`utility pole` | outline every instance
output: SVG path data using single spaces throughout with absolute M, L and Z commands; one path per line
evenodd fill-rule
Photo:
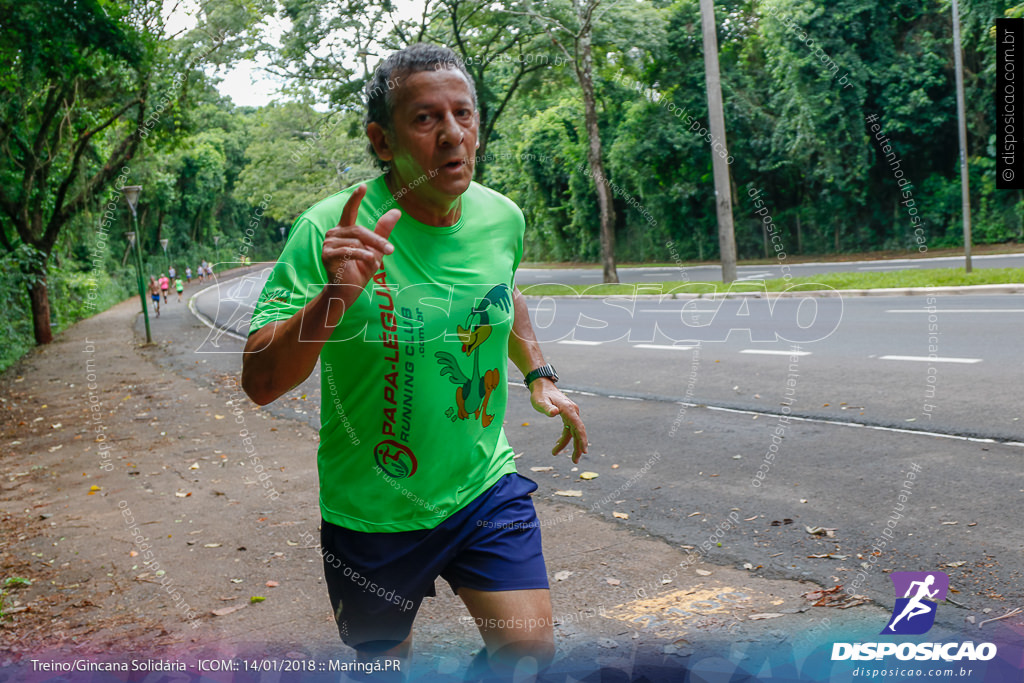
M 958 0 L 952 0 L 953 30 L 953 42 L 955 70 L 957 109 L 959 124 L 959 145 L 962 197 L 963 230 L 965 259 L 965 272 L 972 272 L 971 252 L 972 240 L 970 200 L 966 133 L 965 102 L 963 82 L 963 70 L 961 49 L 960 24 Z
M 725 149 L 727 149 L 716 30 L 716 23 L 713 0 L 700 0 L 709 122 L 710 131 L 713 139 L 717 138 Z M 729 167 L 725 160 L 712 150 L 712 160 L 723 282 L 728 283 L 737 279 L 736 253 L 729 173 Z

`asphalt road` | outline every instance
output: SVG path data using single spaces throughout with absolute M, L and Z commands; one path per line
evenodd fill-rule
M 962 267 L 964 263 L 963 256 L 917 259 L 893 259 L 869 261 L 786 264 L 790 267 L 789 273 L 796 277 L 842 272 L 882 272 L 900 270 L 919 270 Z M 704 281 L 721 281 L 721 266 L 686 266 L 682 264 L 677 267 L 621 267 L 616 270 L 622 283 L 642 283 L 686 280 L 695 282 Z M 520 286 L 549 283 L 559 283 L 575 285 L 599 284 L 603 281 L 601 268 L 589 267 L 585 268 L 537 269 L 520 269 L 517 275 L 517 282 Z M 972 267 L 977 268 L 1024 268 L 1024 254 L 972 256 Z M 738 280 L 760 280 L 781 278 L 784 274 L 781 265 L 738 266 Z
M 1024 376 L 1018 345 L 1006 341 L 1017 339 L 1024 328 L 1024 296 L 1006 294 L 827 298 L 693 300 L 619 297 L 531 299 L 529 304 L 537 336 L 545 346 L 546 357 L 558 368 L 564 387 L 593 394 L 674 401 L 771 414 L 787 409 L 800 417 L 1024 443 L 1024 428 L 1016 386 Z M 249 276 L 203 291 L 193 304 L 199 315 L 244 338 L 253 302 L 262 287 L 266 270 L 255 268 Z M 211 350 L 223 334 L 211 331 Z
M 552 466 L 553 471 L 532 473 L 544 495 L 562 501 L 556 490 L 580 490 L 582 496 L 563 499 L 594 514 L 626 513 L 628 526 L 692 549 L 695 561 L 744 567 L 765 575 L 853 586 L 882 604 L 892 605 L 888 570 L 941 570 L 949 573 L 958 603 L 999 614 L 1022 601 L 1020 558 L 1024 533 L 1013 512 L 1024 500 L 1018 392 L 1022 366 L 1015 344 L 1024 314 L 1024 296 L 940 296 L 819 300 L 817 316 L 807 303 L 774 309 L 761 300 L 697 301 L 640 299 L 625 306 L 601 300 L 531 300 L 531 311 L 548 356 L 583 409 L 591 436 L 592 450 L 580 469 L 598 472 L 599 478 L 582 482 L 568 459 L 545 456 L 559 429 L 529 407 L 525 390 L 515 385 L 505 428 L 525 467 Z M 259 291 L 259 277 L 226 283 L 196 299 L 199 314 L 244 332 L 249 302 Z M 180 359 L 180 367 L 201 376 L 212 367 L 238 370 L 241 341 L 213 329 Z M 319 424 L 317 373 L 271 408 L 280 414 Z M 964 615 L 945 609 L 938 621 L 954 627 Z M 780 420 L 784 410 L 807 419 Z M 929 336 L 934 337 L 934 358 L 929 359 Z M 789 340 L 803 334 L 798 350 Z

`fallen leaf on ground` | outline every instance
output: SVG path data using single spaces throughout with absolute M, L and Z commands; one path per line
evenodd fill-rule
M 224 419 L 225 416 L 223 415 L 216 415 L 215 413 L 214 417 L 218 420 Z
M 529 468 L 534 472 L 548 472 L 553 470 L 555 468 L 552 466 L 536 466 Z
M 562 496 L 567 497 L 582 497 L 582 490 L 559 490 L 554 492 L 554 495 Z
M 618 643 L 614 640 L 610 638 L 598 638 L 598 646 L 609 649 L 618 648 Z
M 271 580 L 268 580 L 265 584 L 266 587 L 271 587 L 271 588 L 279 586 L 279 582 Z
M 573 573 L 573 571 L 563 570 L 555 573 L 554 577 L 556 581 L 563 581 L 568 579 Z
M 958 561 L 954 562 L 948 563 L 945 566 L 952 568 L 956 568 L 962 566 L 967 562 L 965 561 Z
M 204 547 L 209 548 L 216 548 L 221 547 L 221 543 L 207 543 L 209 544 L 204 544 L 203 548 Z
M 613 511 L 613 516 L 614 518 L 625 519 L 629 519 L 629 517 L 628 513 Z
M 709 576 L 713 573 L 711 571 L 702 569 L 696 569 L 695 571 L 698 575 L 703 576 Z
M 802 596 L 811 601 L 813 606 L 818 607 L 833 607 L 841 609 L 845 609 L 870 602 L 870 600 L 867 596 L 856 594 L 851 595 L 841 592 L 843 586 L 837 585 L 830 589 L 819 589 L 802 594 Z
M 600 475 L 598 473 L 589 471 L 585 471 L 580 473 L 579 478 L 585 480 L 591 480 L 596 478 Z
M 262 602 L 266 600 L 266 598 L 262 596 L 251 596 L 250 600 L 250 604 L 252 604 Z
M 783 614 L 779 613 L 761 613 L 759 614 L 753 614 L 748 616 L 748 620 L 759 620 L 776 618 L 784 616 Z
M 614 578 L 606 578 L 605 580 L 609 585 L 613 586 L 617 586 L 621 584 L 621 580 Z
M 248 604 L 245 603 L 234 606 L 216 609 L 211 611 L 211 614 L 215 616 L 225 616 L 247 607 L 248 607 Z

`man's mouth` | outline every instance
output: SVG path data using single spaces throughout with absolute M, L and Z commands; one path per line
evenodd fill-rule
M 443 168 L 448 168 L 446 169 L 454 170 L 462 166 L 466 163 L 464 159 L 457 159 L 459 160 L 454 160 L 447 163 L 443 165 Z

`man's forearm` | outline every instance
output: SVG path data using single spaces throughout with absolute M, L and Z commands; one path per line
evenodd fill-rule
M 513 308 L 514 318 L 512 332 L 509 337 L 509 358 L 524 375 L 545 364 L 540 345 L 536 338 L 530 319 L 526 302 L 517 287 L 513 291 Z
M 304 381 L 316 366 L 321 350 L 348 308 L 359 295 L 355 288 L 328 284 L 313 300 L 289 319 L 268 324 L 249 337 L 243 354 L 242 387 L 252 400 L 261 405 L 266 405 Z

